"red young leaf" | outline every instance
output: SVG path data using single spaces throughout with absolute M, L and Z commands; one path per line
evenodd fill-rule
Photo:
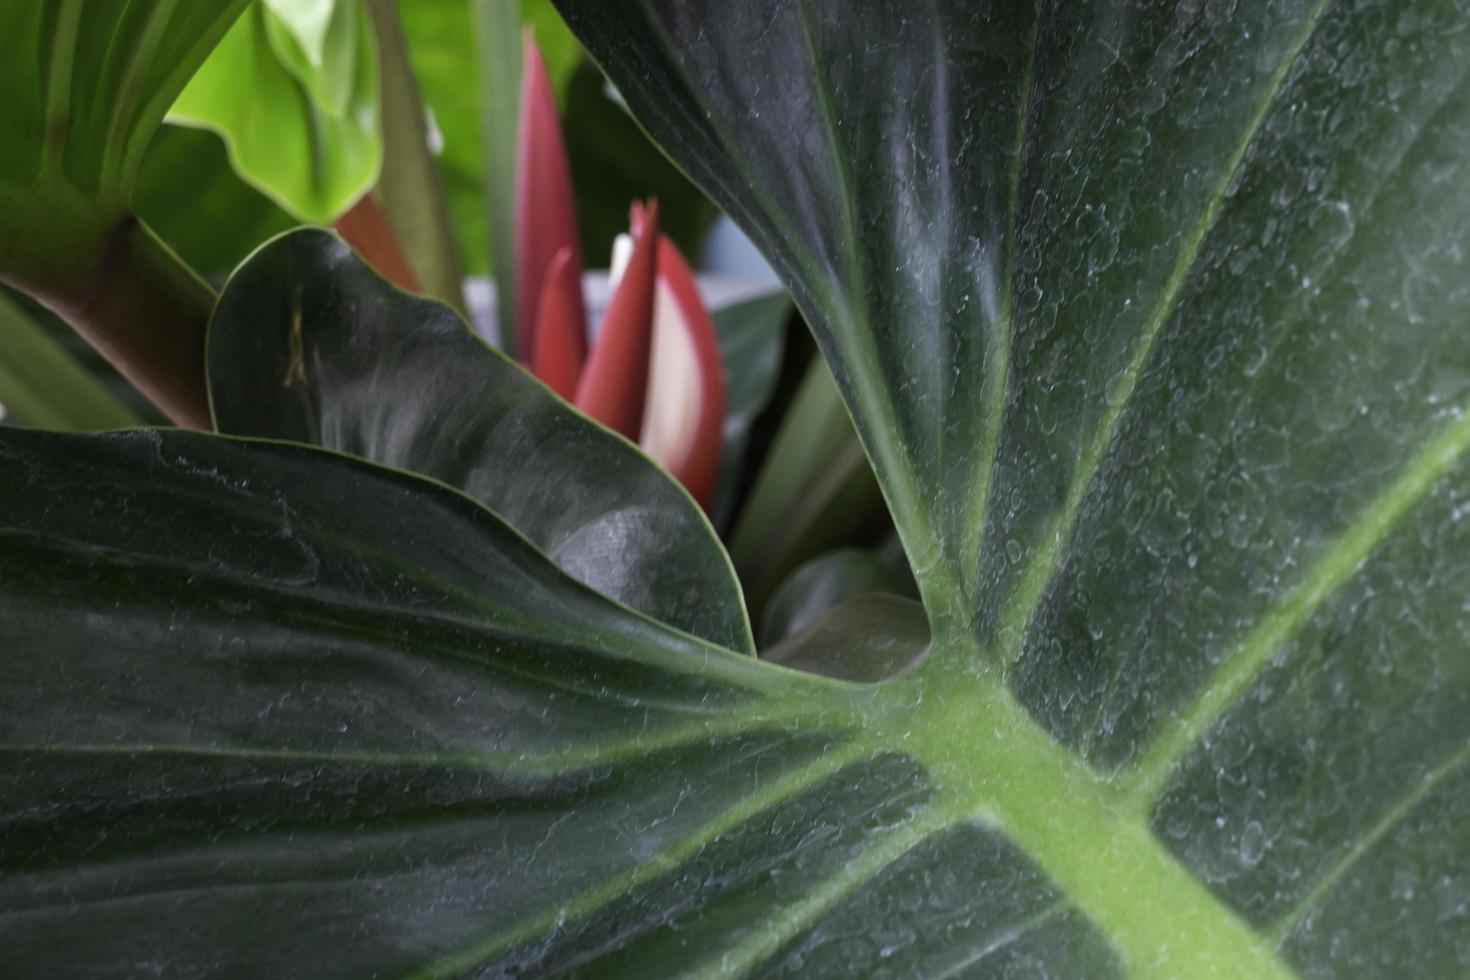
M 651 367 L 640 442 L 644 449 L 675 476 L 707 511 L 713 506 L 722 445 L 725 407 L 725 387 L 720 352 L 713 322 L 698 293 L 693 274 L 675 245 L 664 235 L 658 243 Z
M 413 273 L 386 216 L 369 192 L 336 221 L 334 227 L 343 240 L 383 277 L 400 288 L 412 292 L 421 292 L 421 287 Z
M 580 410 L 630 439 L 638 439 L 647 389 L 651 346 L 658 231 L 657 203 L 651 203 L 625 272 L 611 298 L 602 324 L 579 383 L 575 403 Z
M 540 292 L 554 259 L 565 249 L 571 250 L 570 266 L 579 282 L 582 269 L 569 167 L 550 81 L 540 53 L 529 30 L 524 37 L 516 173 L 515 232 L 515 294 L 518 353 L 525 363 L 534 364 L 535 323 L 540 305 Z M 579 290 L 570 310 L 578 323 L 586 322 L 583 301 Z
M 582 285 L 571 248 L 564 248 L 555 256 L 540 290 L 540 299 L 534 330 L 531 362 L 533 373 L 559 395 L 568 400 L 574 399 L 587 350 L 586 329 L 583 314 Z

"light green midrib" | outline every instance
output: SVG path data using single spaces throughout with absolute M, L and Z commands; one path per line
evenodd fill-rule
M 879 688 L 880 696 L 862 709 L 852 705 L 853 719 L 863 721 L 863 734 L 755 792 L 646 861 L 561 903 L 427 966 L 421 976 L 448 976 L 479 966 L 547 932 L 590 917 L 630 889 L 677 869 L 720 835 L 777 806 L 863 758 L 887 752 L 905 752 L 926 768 L 938 796 L 911 820 L 873 836 L 857 860 L 820 879 L 799 900 L 771 911 L 770 917 L 735 946 L 720 951 L 718 961 L 691 965 L 690 975 L 716 977 L 745 976 L 917 845 L 944 829 L 971 823 L 991 827 L 1019 846 L 1059 890 L 1065 901 L 1096 926 L 1133 975 L 1144 977 L 1291 977 L 1265 938 L 1252 931 L 1153 837 L 1145 819 L 1125 808 L 1117 792 L 1038 725 L 992 675 L 943 684 L 912 674 L 909 679 Z M 929 705 L 921 719 L 912 713 L 916 694 Z M 1108 841 L 1103 849 L 1076 847 L 1077 840 Z M 1148 915 L 1139 915 L 1138 895 L 1148 896 Z
M 1362 563 L 1427 493 L 1460 461 L 1470 444 L 1470 410 L 1460 409 L 1460 414 L 1441 431 L 1392 484 L 1366 505 L 1343 535 L 1319 556 L 1287 599 L 1267 612 L 1222 661 L 1195 701 L 1174 717 L 1139 759 L 1119 777 L 1136 812 L 1145 813 L 1153 808 L 1175 768 L 1211 728 L 1248 689 L 1274 657 L 1320 607 L 1357 572 Z
M 909 739 L 909 749 L 941 785 L 943 807 L 955 823 L 971 822 L 993 828 L 1019 847 L 1061 893 L 1104 937 L 1132 977 L 1292 977 L 1293 969 L 1278 958 L 1272 945 L 1225 905 L 1153 835 L 1145 816 L 1130 811 L 1115 786 L 1051 736 L 1004 687 L 997 670 L 963 684 L 915 676 L 931 706 L 924 727 Z M 1078 840 L 1101 846 L 1077 847 Z
M 808 733 L 839 738 L 847 733 L 822 716 L 793 702 L 761 709 L 759 705 L 744 705 L 705 721 L 688 722 L 617 740 L 571 739 L 566 746 L 544 747 L 524 746 L 512 749 L 456 748 L 404 752 L 366 749 L 316 750 L 229 744 L 199 745 L 159 742 L 45 744 L 20 742 L 0 743 L 0 755 L 41 756 L 102 756 L 169 755 L 233 761 L 427 768 L 488 773 L 513 778 L 546 778 L 578 775 L 593 769 L 644 759 L 649 755 L 690 746 L 707 747 L 713 740 Z
M 1035 559 L 1003 612 L 1001 636 L 1014 644 L 1011 661 L 1019 657 L 1022 637 L 1071 540 L 1082 503 L 1106 451 L 1111 444 L 1163 328 L 1173 314 L 1207 236 L 1214 227 L 1230 189 L 1290 73 L 1314 33 L 1332 0 L 1317 0 L 1273 73 L 1198 219 L 1188 233 L 1124 370 L 1115 378 L 1106 395 L 1103 414 L 1079 461 L 1061 510 L 1042 542 Z

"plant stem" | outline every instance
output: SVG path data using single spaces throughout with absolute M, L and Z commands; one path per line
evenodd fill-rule
M 64 319 L 173 421 L 186 428 L 212 429 L 204 362 L 206 329 L 215 298 L 215 293 L 139 220 L 130 213 L 114 223 L 108 233 L 85 238 L 85 244 L 67 251 L 73 261 L 65 275 L 17 275 L 12 281 Z
M 381 77 L 381 106 L 385 151 L 378 191 L 386 214 L 414 274 L 427 293 L 465 314 L 466 308 L 462 291 L 462 272 L 444 192 L 442 176 L 429 147 L 424 103 L 409 57 L 408 48 L 393 0 L 366 0 L 378 43 Z
M 521 62 L 519 5 L 513 0 L 472 0 L 482 99 L 481 115 L 486 177 L 486 200 L 494 276 L 497 294 L 499 346 L 513 360 L 517 355 L 514 234 L 516 145 L 518 129 Z
M 142 422 L 64 348 L 51 339 L 24 309 L 0 296 L 0 399 L 6 414 L 31 427 L 70 431 L 136 427 Z

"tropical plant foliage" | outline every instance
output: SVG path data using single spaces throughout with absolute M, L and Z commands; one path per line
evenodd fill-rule
M 1441 976 L 1470 968 L 1470 680 L 1466 612 L 1470 348 L 1466 237 L 1470 222 L 1470 19 L 1454 3 L 1293 0 L 1230 7 L 1111 1 L 1054 5 L 828 0 L 560 0 L 563 13 L 655 138 L 766 249 L 816 335 L 875 468 L 923 600 L 851 599 L 781 644 L 780 665 L 749 657 L 746 618 L 719 546 L 695 505 L 628 444 L 584 421 L 475 340 L 443 308 L 394 293 L 318 232 L 277 240 L 236 273 L 210 325 L 210 396 L 223 436 L 155 430 L 86 438 L 0 430 L 0 648 L 7 652 L 0 735 L 0 972 L 298 975 L 702 975 Z M 665 563 L 690 574 L 645 596 L 642 536 L 656 526 Z M 568 507 L 608 529 L 567 551 Z M 586 464 L 565 458 L 549 432 L 585 446 Z

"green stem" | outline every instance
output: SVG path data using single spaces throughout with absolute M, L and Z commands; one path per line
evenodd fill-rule
M 382 123 L 386 147 L 378 191 L 386 214 L 416 278 L 428 294 L 465 313 L 462 285 L 463 276 L 443 187 L 442 175 L 428 145 L 428 127 L 422 95 L 409 58 L 408 46 L 392 0 L 366 0 L 377 38 L 380 62 Z
M 521 34 L 519 8 L 517 0 L 471 0 L 481 89 L 481 115 L 485 168 L 486 204 L 497 299 L 499 346 L 510 358 L 516 358 L 514 228 L 516 149 L 519 123 L 520 55 Z
M 0 401 L 6 413 L 26 426 L 64 431 L 100 430 L 132 427 L 140 424 L 140 420 L 64 349 L 54 341 L 18 306 L 0 296 Z
M 32 295 L 72 326 L 128 380 L 179 426 L 209 430 L 212 426 L 207 390 L 204 355 L 206 330 L 216 294 L 137 218 L 128 213 L 99 233 L 81 234 L 68 246 L 52 250 L 58 261 L 10 272 L 7 281 Z

